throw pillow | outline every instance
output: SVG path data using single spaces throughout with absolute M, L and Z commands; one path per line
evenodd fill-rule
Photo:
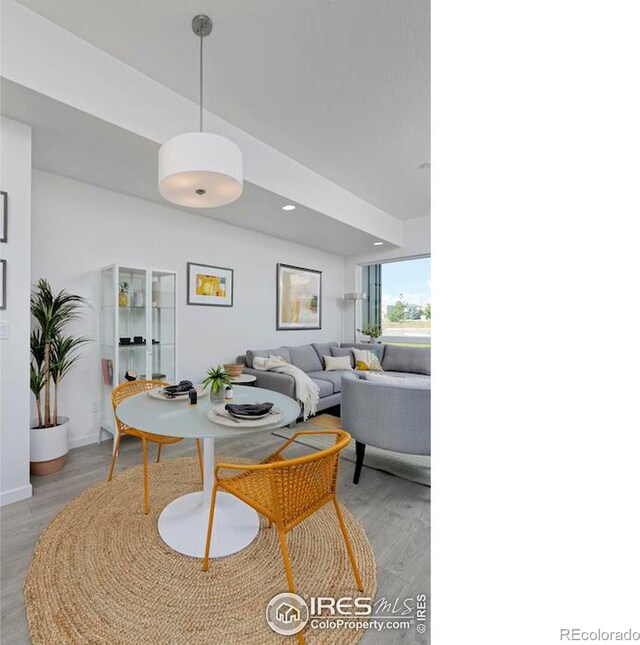
M 383 346 L 373 346 L 368 350 L 374 353 L 378 358 L 379 359 L 381 359 L 383 350 Z
M 370 350 L 365 350 L 352 348 L 356 365 L 356 370 L 363 371 L 383 371 L 380 361 L 376 353 Z
M 325 371 L 348 370 L 352 370 L 351 361 L 350 356 L 335 357 L 323 355 L 325 367 Z
M 287 362 L 283 357 L 274 355 L 269 355 L 268 357 L 260 356 L 255 356 L 253 359 L 253 368 L 258 370 L 265 371 L 280 364 L 286 364 Z
M 352 370 L 355 366 L 355 362 L 354 358 L 353 353 L 349 348 L 330 347 L 331 356 L 336 357 L 346 356 L 349 357 Z
M 364 375 L 365 379 L 370 382 L 387 384 L 403 388 L 411 389 L 430 390 L 430 379 L 417 377 L 410 377 L 392 376 L 384 374 L 378 374 L 369 372 Z

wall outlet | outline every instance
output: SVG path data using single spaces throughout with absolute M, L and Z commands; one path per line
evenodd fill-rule
M 94 400 L 92 403 L 92 412 L 94 413 L 98 413 L 100 410 L 100 401 L 98 400 Z

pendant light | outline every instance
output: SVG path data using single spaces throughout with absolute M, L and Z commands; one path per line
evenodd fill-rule
M 243 187 L 243 173 L 242 154 L 240 148 L 230 140 L 217 134 L 203 132 L 203 39 L 212 32 L 212 20 L 207 15 L 196 15 L 192 21 L 192 30 L 200 40 L 200 131 L 182 134 L 171 138 L 161 146 L 159 153 L 158 184 L 161 195 L 169 201 L 183 206 L 199 208 L 211 208 L 231 203 L 240 197 Z

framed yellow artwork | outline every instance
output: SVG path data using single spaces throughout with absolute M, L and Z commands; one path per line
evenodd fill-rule
M 233 277 L 233 269 L 200 264 L 188 262 L 187 267 L 187 305 L 221 306 L 233 307 L 233 292 L 234 288 Z

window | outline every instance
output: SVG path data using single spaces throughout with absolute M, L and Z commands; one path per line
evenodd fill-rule
M 387 343 L 419 346 L 430 345 L 431 341 L 431 266 L 429 257 L 363 266 L 363 289 L 368 295 L 363 304 L 363 328 L 379 326 L 382 332 L 381 340 Z

